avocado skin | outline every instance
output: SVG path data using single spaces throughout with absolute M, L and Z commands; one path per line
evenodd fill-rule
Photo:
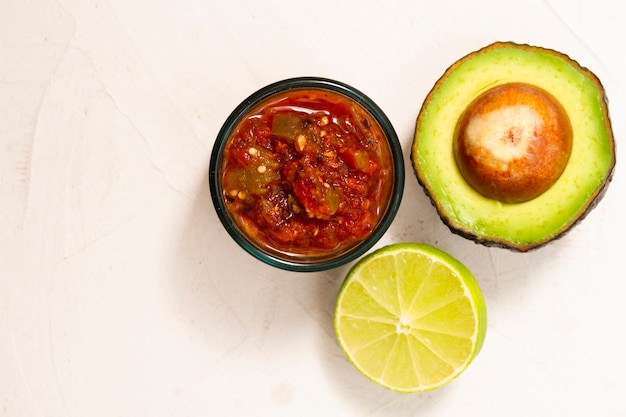
M 605 195 L 613 178 L 616 164 L 616 157 L 615 140 L 613 134 L 608 106 L 609 102 L 605 89 L 598 77 L 591 71 L 583 66 L 566 54 L 551 49 L 510 41 L 498 41 L 468 54 L 451 65 L 436 82 L 424 100 L 417 119 L 414 140 L 410 154 L 413 170 L 418 182 L 442 221 L 452 233 L 487 247 L 500 248 L 522 253 L 536 250 L 562 238 L 584 219 L 598 205 Z M 605 127 L 608 137 L 611 156 L 611 162 L 601 184 L 587 200 L 585 205 L 581 208 L 573 218 L 558 230 L 542 239 L 528 243 L 522 243 L 507 239 L 501 239 L 479 233 L 452 219 L 432 192 L 429 183 L 422 175 L 418 169 L 416 144 L 422 118 L 431 98 L 450 73 L 454 71 L 466 60 L 478 55 L 499 48 L 518 48 L 530 51 L 553 55 L 567 62 L 590 80 L 595 86 L 605 120 Z

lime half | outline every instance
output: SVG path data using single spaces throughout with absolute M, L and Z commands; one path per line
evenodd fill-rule
M 400 243 L 381 248 L 358 261 L 349 272 L 339 292 L 335 312 L 335 330 L 339 343 L 350 361 L 366 377 L 390 390 L 407 393 L 429 391 L 446 385 L 465 370 L 481 349 L 486 334 L 487 320 L 484 298 L 472 273 L 459 261 L 447 253 L 430 245 L 414 243 Z

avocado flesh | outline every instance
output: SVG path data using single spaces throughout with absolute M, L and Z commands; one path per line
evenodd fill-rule
M 453 64 L 437 82 L 427 97 L 418 116 L 411 156 L 416 176 L 446 225 L 454 232 L 488 246 L 499 246 L 520 251 L 526 251 L 543 245 L 563 235 L 598 203 L 611 179 L 615 164 L 614 142 L 604 89 L 595 75 L 565 55 L 552 50 L 507 42 L 498 42 L 470 54 Z M 495 86 L 513 82 L 525 83 L 539 87 L 551 93 L 562 105 L 569 116 L 573 133 L 571 154 L 564 171 L 552 187 L 538 197 L 522 203 L 507 204 L 485 197 L 474 190 L 463 178 L 458 168 L 452 151 L 455 128 L 459 119 L 469 104 L 485 91 Z

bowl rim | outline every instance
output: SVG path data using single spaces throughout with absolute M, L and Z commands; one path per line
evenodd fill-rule
M 403 151 L 396 132 L 390 120 L 382 110 L 374 101 L 359 90 L 345 83 L 324 77 L 304 76 L 276 81 L 257 90 L 240 103 L 228 116 L 219 131 L 212 149 L 208 176 L 211 196 L 214 208 L 219 219 L 226 231 L 240 247 L 255 258 L 269 265 L 285 270 L 299 272 L 313 272 L 326 270 L 338 267 L 354 260 L 364 254 L 379 241 L 393 221 L 398 211 L 404 191 L 405 173 Z M 218 174 L 219 164 L 228 138 L 239 122 L 252 108 L 269 97 L 298 89 L 325 89 L 345 96 L 354 101 L 368 111 L 379 124 L 389 144 L 394 170 L 393 187 L 387 210 L 370 235 L 362 242 L 339 256 L 314 262 L 302 262 L 295 259 L 284 259 L 263 251 L 251 242 L 238 228 L 230 216 L 221 194 L 221 182 Z

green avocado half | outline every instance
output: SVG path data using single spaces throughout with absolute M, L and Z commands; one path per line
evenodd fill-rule
M 496 246 L 522 252 L 540 247 L 562 236 L 581 220 L 602 198 L 611 180 L 616 162 L 614 141 L 604 88 L 597 77 L 591 72 L 560 52 L 539 47 L 508 42 L 496 42 L 464 57 L 448 68 L 426 97 L 417 119 L 411 157 L 417 179 L 445 224 L 455 233 L 487 246 Z M 472 104 L 487 92 L 499 86 L 512 84 L 535 87 L 550 94 L 565 112 L 571 126 L 571 138 L 565 165 L 548 188 L 538 195 L 520 202 L 505 201 L 486 194 L 470 184 L 457 163 L 455 148 L 459 136 L 460 122 Z

